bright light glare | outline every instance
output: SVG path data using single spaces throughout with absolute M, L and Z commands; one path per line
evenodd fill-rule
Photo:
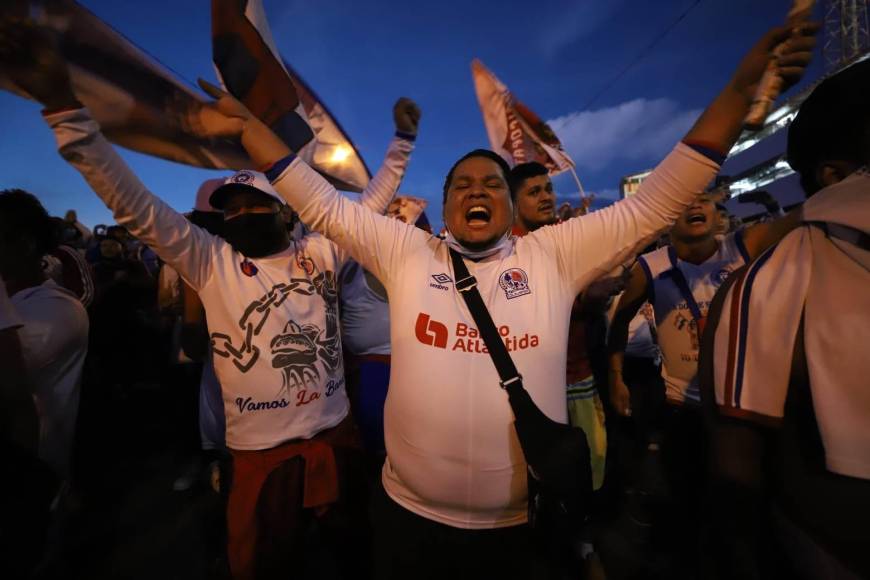
M 339 145 L 335 147 L 335 148 L 330 159 L 330 163 L 341 163 L 348 159 L 352 152 L 351 148 L 345 145 Z

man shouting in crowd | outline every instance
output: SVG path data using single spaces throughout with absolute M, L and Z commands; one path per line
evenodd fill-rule
M 117 222 L 158 253 L 199 295 L 207 313 L 216 373 L 222 386 L 227 416 L 226 443 L 233 455 L 233 474 L 228 507 L 229 561 L 234 578 L 274 577 L 304 568 L 304 533 L 311 518 L 317 517 L 343 553 L 335 555 L 348 578 L 366 577 L 369 569 L 363 476 L 351 481 L 360 448 L 349 416 L 338 327 L 338 303 L 335 276 L 348 254 L 316 233 L 294 241 L 288 233 L 286 204 L 260 172 L 238 171 L 211 195 L 211 205 L 224 211 L 226 241 L 195 226 L 144 187 L 103 137 L 98 126 L 72 93 L 66 68 L 53 47 L 31 25 L 17 21 L 0 30 L 0 59 L 5 73 L 43 105 L 46 122 L 54 131 L 61 154 L 80 172 L 113 213 Z M 382 167 L 362 196 L 360 205 L 377 214 L 383 213 L 401 182 L 417 130 L 420 113 L 413 101 L 400 98 L 393 111 L 397 131 Z
M 498 376 L 455 284 L 448 248 L 462 254 L 535 403 L 549 416 L 564 423 L 566 418 L 564 373 L 570 311 L 577 294 L 671 224 L 700 193 L 717 172 L 719 162 L 737 138 L 759 80 L 775 47 L 787 41 L 777 62 L 786 84 L 797 81 L 811 57 L 815 25 L 797 31 L 773 30 L 744 59 L 731 81 L 703 114 L 685 138 L 646 181 L 637 195 L 604 210 L 517 238 L 510 235 L 514 212 L 506 162 L 491 151 L 477 150 L 462 157 L 448 172 L 444 186 L 444 219 L 448 233 L 444 241 L 347 200 L 287 148 L 285 144 L 232 97 L 203 82 L 203 87 L 220 100 L 200 112 L 199 120 L 208 135 L 238 135 L 254 161 L 264 166 L 277 190 L 298 211 L 304 223 L 338 243 L 383 283 L 389 295 L 393 352 L 390 387 L 385 410 L 386 461 L 382 477 L 387 496 L 379 507 L 376 534 L 376 561 L 383 577 L 541 577 L 540 569 L 527 526 L 526 464 L 511 424 L 513 419 L 507 397 L 498 387 Z
M 445 180 L 443 217 L 448 231 L 445 241 L 348 200 L 290 151 L 275 134 L 232 97 L 203 82 L 218 103 L 200 110 L 197 120 L 206 135 L 239 137 L 256 165 L 270 168 L 267 174 L 281 196 L 297 210 L 303 222 L 340 245 L 381 281 L 389 294 L 393 360 L 385 417 L 386 461 L 382 475 L 386 493 L 378 514 L 376 557 L 382 577 L 415 578 L 542 577 L 527 525 L 526 465 L 513 429 L 509 402 L 498 386 L 498 377 L 464 303 L 456 291 L 448 247 L 462 254 L 535 403 L 551 418 L 566 422 L 564 375 L 569 314 L 575 298 L 584 287 L 672 223 L 715 175 L 719 160 L 737 138 L 757 84 L 776 46 L 789 39 L 776 62 L 787 84 L 798 80 L 810 58 L 813 27 L 799 31 L 775 30 L 748 54 L 733 78 L 685 138 L 646 181 L 637 195 L 612 207 L 517 239 L 509 235 L 514 213 L 506 162 L 490 151 L 478 150 L 465 155 L 450 169 Z M 64 152 L 111 204 L 141 187 L 127 172 L 121 180 L 117 162 L 85 111 L 78 109 L 48 116 Z M 35 77 L 52 80 L 26 89 L 46 100 L 49 107 L 74 108 L 65 74 L 40 59 Z M 149 205 L 140 210 L 147 225 L 160 204 L 149 196 Z M 235 261 L 217 261 L 224 269 L 237 268 Z M 127 212 L 117 212 L 122 221 L 129 224 Z M 279 337 L 281 348 L 295 342 Z M 136 233 L 146 242 L 147 227 Z M 176 259 L 180 273 L 185 259 Z
M 610 391 L 611 401 L 616 412 L 627 417 L 631 415 L 630 394 L 623 377 L 623 366 L 630 324 L 645 301 L 652 306 L 656 324 L 658 342 L 663 358 L 662 370 L 667 404 L 663 415 L 662 462 L 671 497 L 665 520 L 665 533 L 671 540 L 666 545 L 673 547 L 672 563 L 683 569 L 682 578 L 696 566 L 699 528 L 707 458 L 697 378 L 699 343 L 710 302 L 716 291 L 729 275 L 783 237 L 801 222 L 799 209 L 782 218 L 750 227 L 727 235 L 721 242 L 716 237 L 719 213 L 711 195 L 703 194 L 688 207 L 670 230 L 671 244 L 640 256 L 630 273 L 626 289 L 620 299 L 609 333 Z

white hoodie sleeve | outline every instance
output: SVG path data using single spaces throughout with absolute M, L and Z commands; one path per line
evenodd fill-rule
M 85 108 L 46 115 L 45 120 L 54 132 L 60 153 L 84 178 L 112 212 L 117 223 L 127 228 L 131 233 L 156 252 L 160 258 L 170 265 L 196 290 L 203 288 L 212 272 L 212 261 L 223 241 L 194 225 L 146 188 L 107 141 Z
M 607 208 L 574 218 L 555 226 L 542 228 L 524 237 L 523 243 L 540 243 L 546 252 L 556 255 L 563 278 L 577 293 L 595 279 L 606 274 L 621 262 L 628 259 L 664 232 L 697 197 L 716 175 L 719 167 L 715 162 L 681 142 L 644 181 L 636 194 Z

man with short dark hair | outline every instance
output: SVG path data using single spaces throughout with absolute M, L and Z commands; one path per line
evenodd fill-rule
M 555 203 L 556 196 L 546 167 L 536 161 L 516 165 L 511 171 L 509 178 L 510 187 L 515 197 L 516 205 L 516 221 L 513 232 L 518 235 L 534 231 L 542 226 L 554 224 L 557 220 Z

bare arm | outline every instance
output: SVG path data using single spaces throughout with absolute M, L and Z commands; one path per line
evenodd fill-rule
M 754 259 L 770 247 L 777 243 L 790 232 L 801 224 L 803 217 L 802 207 L 793 210 L 784 216 L 770 222 L 759 223 L 749 227 L 742 231 L 743 242 L 751 260 Z
M 534 233 L 560 260 L 560 267 L 567 280 L 578 291 L 646 244 L 676 220 L 681 212 L 704 190 L 740 134 L 758 83 L 772 57 L 774 48 L 788 39 L 785 49 L 779 59 L 779 70 L 787 86 L 797 81 L 810 61 L 816 25 L 806 25 L 798 34 L 782 27 L 772 30 L 748 52 L 729 82 L 699 118 L 683 140 L 643 183 L 638 193 L 607 208 Z
M 612 405 L 619 415 L 627 416 L 631 415 L 630 400 L 628 389 L 623 380 L 623 371 L 624 355 L 627 344 L 629 326 L 631 321 L 637 314 L 640 308 L 647 298 L 648 282 L 640 264 L 636 263 L 630 272 L 625 291 L 620 298 L 608 335 L 608 357 L 609 369 L 608 373 Z
M 774 49 L 784 43 L 777 61 L 779 74 L 783 79 L 783 92 L 801 78 L 812 57 L 812 51 L 815 45 L 815 34 L 819 28 L 818 24 L 806 23 L 797 28 L 779 27 L 768 32 L 747 54 L 724 89 L 701 115 L 684 139 L 687 142 L 699 144 L 725 154 L 729 151 L 739 136 L 760 80 L 774 54 Z

